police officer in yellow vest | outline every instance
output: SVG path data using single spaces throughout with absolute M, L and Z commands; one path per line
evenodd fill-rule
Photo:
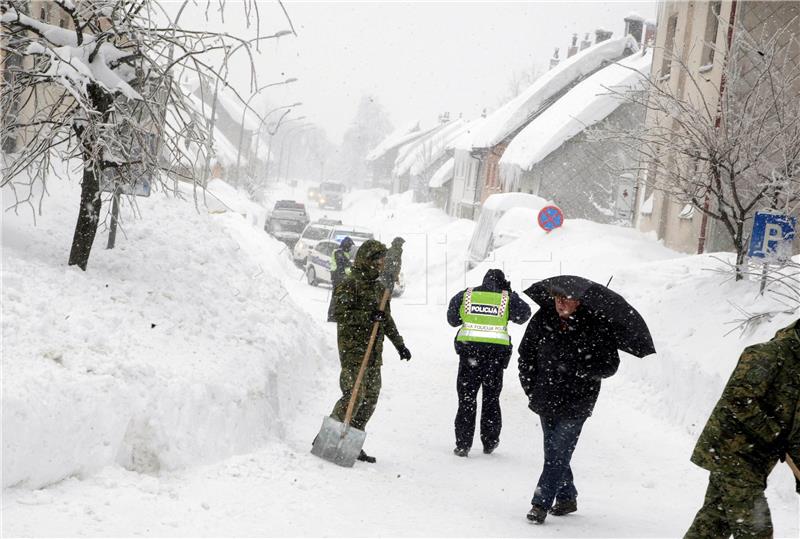
M 334 311 L 334 304 L 335 304 L 333 291 L 344 279 L 350 272 L 352 264 L 350 253 L 354 245 L 353 240 L 348 236 L 341 240 L 339 247 L 332 252 L 330 259 L 330 269 L 332 290 L 327 319 L 328 322 L 335 322 Z
M 511 288 L 502 271 L 498 269 L 490 269 L 485 275 L 481 287 L 467 288 L 451 298 L 447 315 L 448 322 L 452 327 L 461 326 L 455 338 L 455 349 L 460 358 L 457 385 L 459 404 L 455 422 L 456 445 L 454 452 L 457 456 L 466 457 L 472 445 L 475 428 L 478 390 L 482 388 L 482 397 L 480 435 L 484 453 L 491 454 L 498 445 L 502 422 L 499 399 L 502 388 L 504 370 L 508 365 L 512 352 L 512 346 L 507 327 L 509 321 L 519 324 L 525 323 L 531 314 L 531 309 Z

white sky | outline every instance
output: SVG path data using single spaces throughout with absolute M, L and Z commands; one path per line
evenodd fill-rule
M 657 2 L 608 2 L 594 1 L 572 2 L 308 2 L 288 1 L 284 4 L 291 17 L 298 35 L 267 42 L 257 60 L 260 85 L 292 76 L 299 82 L 264 90 L 273 104 L 300 102 L 305 104 L 293 114 L 305 116 L 325 129 L 334 142 L 338 142 L 353 117 L 360 97 L 366 93 L 374 95 L 387 111 L 396 127 L 420 118 L 432 118 L 444 111 L 470 119 L 478 116 L 484 107 L 491 107 L 507 92 L 509 79 L 514 71 L 546 64 L 557 45 L 563 59 L 573 31 L 582 36 L 600 26 L 613 31 L 616 37 L 623 33 L 625 15 L 635 12 L 649 19 L 656 19 Z M 262 16 L 262 31 L 272 32 L 289 27 L 277 2 L 259 3 Z M 242 32 L 234 21 L 240 11 L 239 6 L 229 5 L 225 30 Z M 247 93 L 248 76 L 243 63 L 231 81 Z

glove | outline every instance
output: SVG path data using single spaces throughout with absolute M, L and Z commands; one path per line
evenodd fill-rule
M 397 350 L 401 360 L 406 360 L 406 361 L 410 360 L 412 356 L 410 351 L 406 346 L 402 346 L 397 349 Z
M 377 310 L 376 310 L 371 313 L 370 317 L 370 321 L 375 322 L 383 322 L 387 319 L 385 311 Z

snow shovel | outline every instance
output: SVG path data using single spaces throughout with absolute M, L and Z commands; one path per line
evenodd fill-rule
M 356 379 L 343 423 L 329 416 L 324 417 L 321 429 L 313 443 L 311 453 L 319 457 L 344 467 L 352 467 L 361 451 L 366 437 L 365 432 L 350 425 L 356 402 L 366 368 L 374 346 L 380 322 L 374 321 L 369 341 Z M 383 311 L 391 293 L 389 289 L 385 289 L 378 310 Z

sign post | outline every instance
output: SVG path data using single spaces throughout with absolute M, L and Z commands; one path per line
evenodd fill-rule
M 769 264 L 784 264 L 792 255 L 792 244 L 795 237 L 796 217 L 765 211 L 756 213 L 754 218 L 748 255 L 751 258 L 761 259 L 763 263 L 762 281 L 760 290 L 763 295 L 766 284 L 766 278 Z
M 538 215 L 537 220 L 540 227 L 548 233 L 553 230 L 562 226 L 564 222 L 564 216 L 562 210 L 556 206 L 552 205 L 548 205 L 541 209 Z

